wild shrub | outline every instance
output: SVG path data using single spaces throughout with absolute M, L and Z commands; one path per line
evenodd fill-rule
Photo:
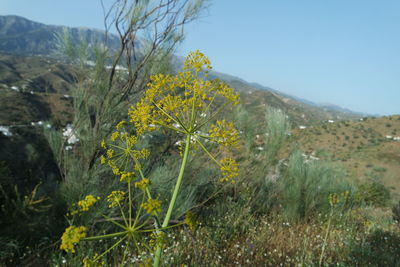
M 235 120 L 237 127 L 241 132 L 241 136 L 243 136 L 242 140 L 244 141 L 247 154 L 249 156 L 254 146 L 253 140 L 255 132 L 255 122 L 251 121 L 249 112 L 241 105 L 236 109 L 235 114 Z
M 351 246 L 350 258 L 354 264 L 355 263 L 360 266 L 400 266 L 400 260 L 398 256 L 400 254 L 400 234 L 397 232 L 386 231 L 381 229 L 377 229 L 369 234 L 363 242 L 356 243 Z
M 290 125 L 287 118 L 285 113 L 279 109 L 269 107 L 267 110 L 265 116 L 267 125 L 266 126 L 266 133 L 267 135 L 265 144 L 265 148 L 267 160 L 271 165 L 277 163 L 277 153 L 281 148 L 287 138 L 290 129 Z
M 363 204 L 377 206 L 379 207 L 386 206 L 389 202 L 391 198 L 390 190 L 382 184 L 378 182 L 374 181 L 375 182 L 361 184 L 358 188 L 355 198 L 358 203 Z
M 346 180 L 344 172 L 339 167 L 332 164 L 323 162 L 319 160 L 306 161 L 300 150 L 295 150 L 289 158 L 286 170 L 283 176 L 277 180 L 278 199 L 282 206 L 282 212 L 289 220 L 296 220 L 306 218 L 319 213 L 327 214 L 330 210 L 329 202 L 327 200 L 330 194 L 334 193 L 353 192 L 351 184 Z

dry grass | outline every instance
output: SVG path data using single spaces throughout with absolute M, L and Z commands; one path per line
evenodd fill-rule
M 241 229 L 229 225 L 232 221 L 232 214 L 213 221 L 209 225 L 200 227 L 194 233 L 182 228 L 170 236 L 170 246 L 165 252 L 166 264 L 170 266 L 176 266 L 180 264 L 191 266 L 317 266 L 321 252 L 327 227 L 326 221 L 322 218 L 311 221 L 301 221 L 294 223 L 289 223 L 278 217 L 264 217 L 245 222 L 247 229 Z M 348 265 L 355 265 L 360 264 L 359 259 L 353 256 L 353 245 L 363 243 L 374 230 L 363 215 L 356 212 L 348 217 L 335 215 L 333 226 L 329 232 L 326 244 L 326 251 L 323 258 L 323 265 L 341 264 Z M 398 225 L 391 225 L 391 230 L 399 234 L 400 230 Z

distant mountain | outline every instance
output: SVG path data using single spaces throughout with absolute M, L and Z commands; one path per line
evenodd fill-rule
M 373 115 L 361 112 L 359 112 L 344 108 L 334 104 L 326 103 L 316 103 L 312 101 L 299 97 L 280 92 L 272 88 L 261 85 L 257 83 L 249 83 L 258 89 L 272 91 L 279 94 L 284 97 L 291 98 L 302 103 L 312 106 L 319 107 L 325 110 L 325 111 L 329 111 L 333 113 L 337 113 L 336 115 L 340 116 L 340 114 L 344 115 L 345 116 L 354 115 L 355 117 L 366 116 L 376 116 L 378 115 Z
M 22 17 L 12 15 L 0 16 L 0 52 L 22 55 L 50 55 L 57 49 L 57 40 L 56 36 L 63 33 L 65 31 L 67 31 L 71 37 L 72 41 L 77 43 L 79 40 L 83 40 L 90 45 L 96 42 L 103 42 L 105 36 L 104 31 L 86 28 L 73 28 L 62 26 L 58 26 L 48 25 L 32 21 Z M 117 36 L 109 34 L 107 46 L 112 49 L 117 49 L 119 46 L 119 40 Z
M 331 104 L 319 104 L 302 98 L 284 93 L 270 87 L 265 86 L 258 83 L 252 82 L 248 82 L 241 78 L 220 72 L 212 71 L 210 75 L 213 78 L 219 78 L 228 82 L 238 82 L 242 84 L 246 84 L 247 90 L 259 90 L 268 91 L 274 93 L 278 97 L 286 101 L 292 101 L 293 104 L 303 104 L 310 107 L 317 108 L 322 108 L 322 109 L 330 119 L 356 119 L 365 116 L 372 116 L 372 115 L 364 113 L 353 111 L 349 109 L 343 108 L 337 105 Z
M 74 82 L 71 76 L 73 72 L 71 67 L 55 60 L 32 57 L 20 57 L 23 56 L 53 56 L 57 46 L 57 36 L 65 31 L 69 33 L 73 42 L 77 43 L 81 40 L 85 41 L 89 46 L 93 45 L 97 42 L 103 42 L 105 35 L 104 31 L 94 29 L 47 25 L 29 20 L 18 16 L 0 16 L 0 52 L 17 55 L 0 55 L 0 87 L 7 88 L 16 87 L 25 92 L 46 93 L 65 94 Z M 285 111 L 291 118 L 294 125 L 308 125 L 328 120 L 336 120 L 357 119 L 364 115 L 337 107 L 329 106 L 322 106 L 306 100 L 285 94 L 271 88 L 255 83 L 250 83 L 238 77 L 223 73 L 212 71 L 209 78 L 219 78 L 228 82 L 241 93 L 244 105 L 255 113 L 255 121 L 262 123 L 267 105 L 278 108 Z M 119 37 L 109 34 L 107 46 L 111 51 L 119 48 Z M 175 55 L 173 65 L 179 69 L 183 58 Z
M 360 112 L 356 112 L 346 108 L 344 108 L 340 106 L 334 104 L 328 103 L 322 103 L 318 104 L 314 104 L 322 108 L 336 111 L 344 113 L 353 113 L 362 116 L 366 117 L 371 116 L 380 116 L 376 114 L 371 114 Z

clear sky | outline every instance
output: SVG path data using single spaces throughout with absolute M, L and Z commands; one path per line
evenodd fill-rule
M 375 114 L 400 114 L 400 0 L 394 0 L 229 0 L 210 0 L 210 6 L 201 19 L 186 27 L 187 39 L 178 51 L 179 55 L 185 55 L 188 51 L 199 49 L 210 57 L 215 70 L 223 72 L 285 92 L 314 102 L 336 104 L 353 110 Z M 48 24 L 102 28 L 102 12 L 99 0 L 0 0 L 0 15 L 15 14 Z M 105 4 L 113 1 L 104 0 Z

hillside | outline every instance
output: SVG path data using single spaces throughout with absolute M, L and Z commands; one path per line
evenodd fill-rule
M 67 65 L 51 58 L 18 56 L 7 54 L 0 54 L 0 125 L 10 125 L 29 124 L 33 122 L 41 121 L 50 119 L 57 123 L 65 124 L 70 119 L 71 113 L 71 99 L 69 93 L 70 87 L 75 81 L 75 73 L 72 66 Z
M 223 73 L 213 71 L 211 73 L 211 77 L 219 78 L 228 82 L 236 89 L 245 93 L 251 93 L 255 91 L 267 91 L 269 96 L 275 97 L 278 102 L 283 102 L 288 105 L 293 107 L 293 111 L 296 111 L 291 116 L 297 124 L 307 124 L 319 122 L 322 120 L 349 120 L 358 119 L 362 117 L 368 116 L 368 114 L 361 113 L 346 109 L 336 105 L 320 104 L 298 97 L 286 94 L 272 88 L 255 83 L 248 82 L 238 77 Z M 291 113 L 290 110 L 286 110 L 282 107 L 276 106 L 277 108 L 281 108 L 287 112 Z M 304 118 L 307 114 L 310 118 L 304 119 Z
M 35 22 L 16 16 L 0 16 L 0 52 L 21 55 L 43 55 L 55 57 L 57 45 L 57 39 L 55 35 L 67 30 L 73 42 L 78 43 L 80 39 L 88 43 L 89 47 L 95 43 L 104 39 L 104 32 L 100 30 L 83 28 L 72 28 L 61 26 L 53 26 Z M 236 89 L 241 92 L 245 106 L 249 106 L 257 114 L 264 113 L 264 106 L 272 106 L 284 110 L 291 118 L 294 125 L 309 125 L 330 119 L 338 120 L 349 119 L 358 119 L 362 115 L 349 111 L 345 111 L 327 107 L 321 107 L 311 102 L 281 93 L 271 88 L 248 82 L 228 74 L 217 72 L 212 72 L 210 78 L 219 78 L 228 82 Z M 48 58 L 44 59 L 37 58 L 23 59 L 9 55 L 1 57 L 0 64 L 0 82 L 7 86 L 22 86 L 34 91 L 64 94 L 73 78 L 69 75 L 69 68 L 60 64 L 54 67 L 55 62 Z M 107 47 L 112 51 L 118 48 L 119 44 L 118 37 L 111 34 L 108 39 Z M 176 56 L 173 62 L 181 62 L 180 57 Z M 48 62 L 49 66 L 46 66 L 46 59 Z M 254 121 L 260 121 L 259 117 Z
M 360 119 L 359 121 L 345 121 L 315 125 L 305 129 L 294 129 L 294 140 L 306 154 L 340 163 L 344 166 L 351 178 L 364 182 L 369 181 L 378 181 L 389 187 L 395 195 L 396 199 L 400 199 L 400 115 L 375 118 L 373 117 Z
M 76 78 L 73 66 L 53 58 L 40 56 L 20 56 L 9 54 L 0 54 L 0 108 L 2 112 L 0 116 L 0 125 L 13 125 L 35 121 L 52 119 L 66 124 L 70 115 L 71 100 L 70 93 L 70 88 L 74 83 Z M 229 84 L 240 92 L 243 106 L 253 115 L 253 121 L 259 123 L 259 127 L 263 128 L 265 110 L 269 106 L 281 109 L 287 113 L 294 126 L 315 124 L 332 118 L 351 119 L 360 117 L 352 113 L 338 113 L 303 103 L 281 95 L 275 91 L 261 90 L 242 80 L 231 80 L 227 79 Z M 217 74 L 222 78 L 228 78 L 223 74 Z M 13 109 L 12 116 L 6 112 Z

